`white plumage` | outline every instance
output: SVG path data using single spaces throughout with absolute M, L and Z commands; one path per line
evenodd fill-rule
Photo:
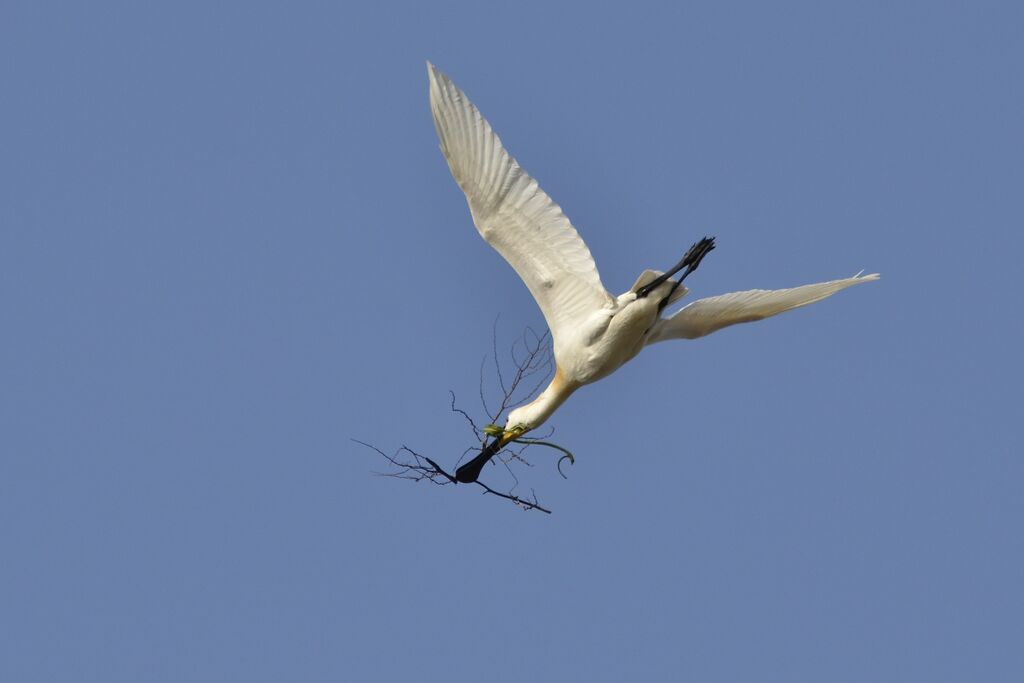
M 846 287 L 877 279 L 877 273 L 781 290 L 751 290 L 697 300 L 664 319 L 660 316 L 663 299 L 669 304 L 688 293 L 685 287 L 668 280 L 638 297 L 638 290 L 662 274 L 656 271 L 645 271 L 630 290 L 615 298 L 605 289 L 588 248 L 561 209 L 505 150 L 498 136 L 465 94 L 445 75 L 428 62 L 431 108 L 442 151 L 457 183 L 464 192 L 475 224 L 482 237 L 515 269 L 539 305 L 552 334 L 556 367 L 554 379 L 535 401 L 510 412 L 498 444 L 503 445 L 543 423 L 574 390 L 610 374 L 641 351 L 645 345 L 670 339 L 700 337 L 733 324 L 758 320 L 823 299 Z

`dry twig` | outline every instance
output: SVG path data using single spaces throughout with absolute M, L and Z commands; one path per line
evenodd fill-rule
M 464 419 L 482 448 L 500 423 L 503 415 L 513 406 L 531 399 L 550 379 L 554 369 L 549 332 L 538 335 L 529 327 L 513 345 L 510 354 L 514 371 L 506 378 L 497 354 L 497 320 L 495 320 L 493 355 L 496 384 L 501 396 L 497 409 L 492 411 L 485 400 L 485 370 L 489 356 L 484 357 L 481 364 L 479 388 L 480 399 L 489 423 L 481 428 L 468 413 L 457 406 L 454 392 L 450 392 L 450 410 Z M 522 438 L 509 443 L 496 457 L 512 478 L 513 486 L 506 492 L 499 491 L 478 480 L 474 483 L 483 489 L 484 493 L 506 499 L 524 510 L 537 510 L 550 514 L 551 510 L 541 505 L 532 489 L 530 499 L 515 494 L 520 480 L 511 467 L 515 462 L 531 467 L 523 452 L 532 446 L 544 446 L 554 448 L 564 453 L 557 463 L 559 474 L 565 476 L 560 467 L 564 460 L 575 461 L 568 450 L 547 441 L 553 430 L 534 438 Z M 427 481 L 440 486 L 458 483 L 455 478 L 433 460 L 404 445 L 390 455 L 372 444 L 353 439 L 357 443 L 373 450 L 388 462 L 394 469 L 379 475 L 414 481 Z M 463 452 L 460 461 L 479 447 L 470 447 Z

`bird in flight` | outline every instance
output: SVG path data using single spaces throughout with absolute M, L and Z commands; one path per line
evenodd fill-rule
M 503 428 L 479 454 L 456 470 L 455 479 L 466 484 L 477 480 L 484 465 L 506 445 L 540 426 L 579 388 L 608 376 L 650 344 L 673 339 L 696 339 L 733 324 L 755 321 L 822 300 L 849 286 L 879 279 L 875 273 L 785 289 L 741 291 L 697 300 L 664 317 L 662 311 L 688 293 L 683 281 L 715 246 L 713 237 L 705 237 L 690 247 L 682 259 L 667 271 L 645 270 L 627 292 L 615 297 L 604 288 L 590 251 L 559 206 L 539 186 L 506 151 L 497 135 L 475 106 L 449 78 L 427 62 L 431 110 L 441 148 L 456 181 L 464 193 L 477 231 L 516 271 L 538 303 L 552 335 L 556 371 L 551 382 L 535 400 L 510 412 Z

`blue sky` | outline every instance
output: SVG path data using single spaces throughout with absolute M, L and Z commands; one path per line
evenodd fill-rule
M 1024 177 L 1022 10 L 1016 3 L 563 3 L 5 3 L 0 11 L 0 321 L 0 679 L 12 681 L 436 680 L 1019 681 L 1024 674 L 1021 416 L 1022 328 L 1018 298 Z M 392 449 L 405 443 L 449 466 L 470 443 L 464 425 L 447 410 L 449 389 L 478 417 L 477 375 L 496 320 L 503 341 L 544 322 L 521 282 L 479 237 L 439 151 L 428 108 L 425 60 L 432 60 L 472 96 L 512 152 L 575 222 L 614 293 L 625 291 L 642 269 L 667 267 L 700 235 L 716 234 L 719 246 L 689 282 L 694 297 L 756 287 L 783 287 L 877 270 L 884 279 L 769 321 L 729 329 L 702 340 L 655 346 L 610 378 L 577 393 L 551 421 L 578 461 L 563 481 L 540 452 L 522 477 L 555 514 L 524 513 L 467 487 L 440 489 L 372 476 L 381 464 L 352 437 Z

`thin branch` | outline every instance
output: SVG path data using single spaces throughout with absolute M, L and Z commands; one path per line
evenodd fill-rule
M 503 388 L 503 398 L 499 408 L 495 413 L 488 413 L 493 423 L 497 423 L 504 412 L 513 404 L 519 402 L 517 393 L 521 383 L 526 379 L 543 370 L 542 378 L 526 395 L 526 399 L 534 395 L 550 374 L 553 363 L 547 342 L 550 336 L 548 331 L 538 337 L 532 329 L 528 328 L 521 339 L 526 355 L 523 359 L 518 359 L 515 354 L 515 343 L 513 347 L 512 355 L 516 370 L 509 384 Z M 533 335 L 534 343 L 530 343 L 527 334 Z
M 491 412 L 487 404 L 487 401 L 485 397 L 484 384 L 484 370 L 488 358 L 485 354 L 481 361 L 479 373 L 479 394 L 480 400 L 486 414 L 490 417 Z
M 489 359 L 487 354 L 481 360 L 478 390 L 482 407 L 490 423 L 482 428 L 469 413 L 457 405 L 455 392 L 450 391 L 449 411 L 461 416 L 473 433 L 473 437 L 480 445 L 466 448 L 456 462 L 456 467 L 469 455 L 485 445 L 489 436 L 501 431 L 493 425 L 502 424 L 502 418 L 510 408 L 533 398 L 550 378 L 554 371 L 554 365 L 550 333 L 546 331 L 539 335 L 530 327 L 511 345 L 509 354 L 515 371 L 505 375 L 497 351 L 497 332 L 498 318 L 494 322 L 494 334 L 492 349 L 497 386 L 502 390 L 497 410 L 492 411 L 485 397 L 485 370 Z M 483 489 L 483 493 L 506 499 L 525 510 L 537 510 L 551 515 L 551 510 L 541 505 L 532 488 L 530 499 L 516 494 L 521 481 L 512 466 L 518 462 L 528 467 L 534 467 L 523 455 L 530 446 L 547 446 L 565 453 L 556 465 L 560 475 L 565 476 L 561 469 L 562 460 L 573 462 L 573 456 L 568 450 L 546 440 L 555 432 L 551 427 L 542 434 L 514 440 L 496 454 L 499 461 L 511 477 L 512 485 L 507 492 L 500 491 L 478 480 L 474 482 Z M 427 480 L 439 486 L 459 483 L 453 474 L 448 472 L 435 461 L 403 445 L 391 455 L 371 444 L 353 438 L 356 443 L 372 450 L 387 461 L 394 469 L 379 475 L 414 481 Z
M 552 448 L 560 451 L 565 454 L 557 461 L 556 467 L 559 473 L 564 479 L 569 478 L 561 471 L 561 464 L 563 460 L 568 460 L 571 466 L 575 463 L 575 459 L 573 455 L 568 449 L 553 443 L 539 439 L 531 439 L 522 438 L 517 440 L 528 445 L 538 445 Z
M 492 325 L 492 351 L 496 374 L 498 378 L 500 388 L 504 394 L 509 394 L 506 388 L 497 350 L 497 328 L 500 315 L 496 316 Z
M 502 493 L 491 488 L 479 481 L 475 482 L 485 490 L 485 492 L 511 501 L 525 510 L 535 509 L 547 514 L 551 514 L 551 510 L 542 506 L 538 503 L 535 494 L 532 500 L 527 500 L 514 495 Z
M 375 446 L 357 439 L 351 440 L 374 451 L 396 466 L 400 470 L 390 473 L 377 473 L 381 476 L 385 476 L 416 481 L 428 480 L 437 485 L 458 484 L 457 480 L 430 458 L 419 454 L 403 445 L 394 455 L 389 455 Z M 494 495 L 510 501 L 525 510 L 537 510 L 551 515 L 551 510 L 541 505 L 533 493 L 532 501 L 510 493 L 503 493 L 492 488 L 481 481 L 477 480 L 475 484 L 484 489 L 484 493 Z M 409 453 L 414 459 L 413 463 L 399 460 L 400 453 Z
M 373 450 L 384 458 L 398 469 L 394 472 L 383 472 L 374 473 L 380 476 L 385 476 L 416 481 L 427 480 L 438 485 L 444 485 L 448 483 L 455 483 L 455 479 L 429 459 L 404 446 L 398 449 L 394 454 L 390 455 L 373 445 L 353 438 L 353 441 Z M 411 455 L 414 460 L 410 461 L 400 459 L 403 452 Z M 438 479 L 442 477 L 448 481 Z
M 474 434 L 478 435 L 483 433 L 481 429 L 478 428 L 474 420 L 469 415 L 467 412 L 461 409 L 456 406 L 456 399 L 454 391 L 449 390 L 450 398 L 450 408 L 452 412 L 457 413 L 463 416 L 473 430 Z

